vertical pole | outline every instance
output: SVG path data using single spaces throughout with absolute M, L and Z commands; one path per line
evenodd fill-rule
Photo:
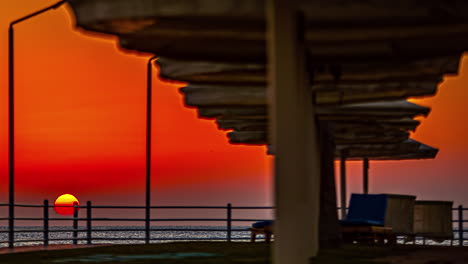
M 341 219 L 345 219 L 346 217 L 347 196 L 347 193 L 346 189 L 347 185 L 346 180 L 346 157 L 345 153 L 341 153 L 340 162 L 340 187 L 341 193 L 340 191 L 341 205 Z
M 78 235 L 78 230 L 77 232 L 78 226 L 78 206 L 77 202 L 74 202 L 73 209 L 74 209 L 73 218 L 73 244 L 76 245 L 78 244 L 78 239 L 77 241 Z
M 92 210 L 92 206 L 91 201 L 87 201 L 87 221 L 86 219 L 87 227 L 87 244 L 90 245 L 92 244 Z
M 335 178 L 335 144 L 333 140 L 333 130 L 328 121 L 320 121 L 319 123 L 321 158 L 320 203 L 319 244 L 321 249 L 325 249 L 338 248 L 342 243 L 342 236 L 338 219 L 337 202 Z
M 43 227 L 44 231 L 43 232 L 44 246 L 48 246 L 49 244 L 49 204 L 48 200 L 44 200 L 43 207 Z
M 459 205 L 458 210 L 458 228 L 459 242 L 459 246 L 463 246 L 463 241 L 464 239 L 463 234 L 464 236 L 463 225 L 463 209 L 462 205 Z
M 145 217 L 145 243 L 148 244 L 150 243 L 150 217 L 151 195 L 151 158 L 152 120 L 152 61 L 157 57 L 153 56 L 148 60 L 147 65 L 147 93 L 146 116 L 146 182 Z
M 8 112 L 9 120 L 9 132 L 8 136 L 9 152 L 9 222 L 9 248 L 14 248 L 14 217 L 15 213 L 14 208 L 15 199 L 14 192 L 15 164 L 14 159 L 15 155 L 14 153 L 15 149 L 14 146 L 15 138 L 14 140 L 15 132 L 15 123 L 14 119 L 15 115 L 14 98 L 14 30 L 12 25 L 10 25 L 9 30 L 9 54 L 8 52 L 9 60 L 9 87 L 8 92 L 9 114 Z
M 276 150 L 274 166 L 275 178 L 275 240 L 272 259 L 274 264 L 309 264 L 311 258 L 317 255 L 318 249 L 320 190 L 320 155 L 313 93 L 308 79 L 310 75 L 306 70 L 306 54 L 303 41 L 304 33 L 301 28 L 305 26 L 298 18 L 298 0 L 267 0 L 266 4 L 267 18 L 268 77 L 269 113 L 269 135 L 273 146 Z
M 9 72 L 8 95 L 8 150 L 9 160 L 8 164 L 9 170 L 9 212 L 8 223 L 9 229 L 8 234 L 9 240 L 8 244 L 9 248 L 14 248 L 14 231 L 15 209 L 14 211 L 15 201 L 14 185 L 15 175 L 15 149 L 14 145 L 15 141 L 15 109 L 14 105 L 15 101 L 14 86 L 14 29 L 14 25 L 21 22 L 43 13 L 51 9 L 57 8 L 67 1 L 60 1 L 52 5 L 13 21 L 9 23 L 8 42 L 8 62 Z
M 363 192 L 364 194 L 368 194 L 369 190 L 369 160 L 368 158 L 364 158 L 363 161 Z
M 232 207 L 231 203 L 228 203 L 227 206 L 227 241 L 230 242 L 231 242 L 232 224 Z

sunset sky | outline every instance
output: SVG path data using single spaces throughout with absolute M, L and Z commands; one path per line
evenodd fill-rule
M 144 204 L 145 107 L 146 61 L 152 55 L 119 50 L 115 37 L 86 33 L 74 28 L 74 19 L 66 6 L 16 25 L 16 140 L 16 196 L 19 203 L 41 203 L 43 199 L 53 200 L 62 193 L 74 194 L 83 203 L 90 199 L 95 204 Z M 177 85 L 154 81 L 153 158 L 152 204 L 168 205 L 177 204 L 223 205 L 228 202 L 238 205 L 272 205 L 272 164 L 263 147 L 232 146 L 228 144 L 225 132 L 219 131 L 213 121 L 198 119 L 195 109 L 185 107 Z M 456 206 L 461 203 L 468 207 L 468 168 L 467 109 L 468 59 L 461 62 L 460 76 L 445 78 L 436 97 L 416 102 L 433 107 L 431 112 L 412 138 L 441 149 L 435 160 L 387 162 L 371 162 L 370 190 L 374 193 L 395 193 L 416 195 L 420 199 L 454 200 Z M 0 1 L 0 203 L 7 202 L 8 181 L 7 144 L 7 32 L 8 22 L 56 2 L 47 0 Z M 349 162 L 349 192 L 361 192 L 361 162 Z

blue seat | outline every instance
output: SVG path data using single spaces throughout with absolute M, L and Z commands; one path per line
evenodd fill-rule
M 274 221 L 272 220 L 266 220 L 264 221 L 260 221 L 252 224 L 253 229 L 254 228 L 259 228 L 257 229 L 264 228 L 265 226 L 269 226 L 273 225 Z
M 387 195 L 383 194 L 376 195 L 366 194 L 352 194 L 351 196 L 349 208 L 347 215 L 345 219 L 340 221 L 341 226 L 384 226 L 387 207 Z

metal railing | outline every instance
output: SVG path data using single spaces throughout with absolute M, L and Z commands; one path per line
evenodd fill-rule
M 468 219 L 465 220 L 463 214 L 464 211 L 468 211 L 468 208 L 464 208 L 462 207 L 464 206 L 460 205 L 456 208 L 452 208 L 453 211 L 457 211 L 457 219 L 451 221 L 458 224 L 457 230 L 458 236 L 458 244 L 461 246 L 465 245 L 464 244 L 464 233 L 468 233 L 468 230 L 465 230 L 464 227 L 464 223 L 467 222 L 468 222 Z
M 233 206 L 229 203 L 225 206 L 150 206 L 149 210 L 158 209 L 194 209 L 225 210 L 226 218 L 150 218 L 149 214 L 142 218 L 93 217 L 94 210 L 99 209 L 137 209 L 145 210 L 147 206 L 95 206 L 89 201 L 83 206 L 58 206 L 50 205 L 47 199 L 42 205 L 20 204 L 15 204 L 15 207 L 32 208 L 43 208 L 43 217 L 15 217 L 14 220 L 33 221 L 42 221 L 42 229 L 28 229 L 0 230 L 0 234 L 4 233 L 8 233 L 10 239 L 0 241 L 0 244 L 7 243 L 14 246 L 15 243 L 38 242 L 42 242 L 46 247 L 50 241 L 71 241 L 76 245 L 81 240 L 90 245 L 95 241 L 129 240 L 136 241 L 143 241 L 147 243 L 151 241 L 161 241 L 182 240 L 186 241 L 205 240 L 219 240 L 230 242 L 234 240 L 248 240 L 250 237 L 232 237 L 233 232 L 246 232 L 249 228 L 233 228 L 233 222 L 253 222 L 266 220 L 267 219 L 247 218 L 233 218 L 233 210 L 272 210 L 276 208 L 269 206 Z M 104 221 L 109 222 L 121 221 L 134 222 L 148 222 L 152 223 L 159 222 L 224 222 L 226 227 L 222 229 L 208 228 L 181 228 L 173 227 L 169 228 L 153 227 L 146 225 L 142 228 L 98 228 L 94 227 L 93 223 Z M 463 212 L 468 210 L 461 205 L 451 209 L 456 212 L 457 218 L 451 221 L 458 227 L 453 232 L 458 235 L 451 240 L 452 245 L 454 240 L 458 240 L 458 245 L 462 246 L 466 240 L 463 233 L 468 233 L 464 228 L 464 223 L 468 222 L 468 219 L 464 219 Z M 190 237 L 151 237 L 151 232 L 189 232 L 225 232 L 225 237 L 208 237 L 204 238 Z M 129 231 L 144 232 L 145 236 L 143 238 L 137 237 L 93 237 L 93 232 L 124 232 Z M 49 209 L 55 207 L 73 207 L 73 216 L 68 218 L 49 217 Z M 27 239 L 17 240 L 13 237 L 15 233 L 42 233 L 42 239 Z M 71 221 L 72 221 L 72 228 L 50 229 L 50 221 Z M 64 238 L 51 238 L 50 234 L 56 232 L 71 232 L 73 236 Z M 79 217 L 79 209 L 85 209 L 86 217 Z M 79 222 L 85 223 L 84 229 L 79 227 Z M 3 217 L 0 221 L 6 221 L 11 218 Z M 0 207 L 4 207 L 9 206 L 9 204 L 0 204 Z M 83 233 L 86 235 L 80 237 L 78 233 Z
M 0 244 L 5 242 L 12 246 L 16 243 L 35 242 L 41 242 L 46 246 L 51 241 L 71 241 L 76 245 L 81 240 L 86 241 L 86 244 L 91 244 L 95 241 L 100 240 L 126 240 L 145 241 L 147 244 L 149 241 L 192 240 L 223 240 L 229 242 L 233 240 L 246 240 L 250 237 L 233 237 L 232 232 L 247 232 L 248 228 L 233 228 L 233 222 L 253 222 L 267 220 L 256 218 L 233 218 L 233 210 L 270 210 L 274 209 L 273 207 L 259 206 L 233 206 L 229 203 L 225 206 L 150 206 L 149 210 L 158 209 L 194 209 L 225 210 L 226 218 L 149 218 L 149 214 L 142 218 L 93 217 L 94 210 L 99 209 L 125 209 L 130 210 L 135 209 L 146 210 L 147 206 L 95 206 L 89 201 L 83 206 L 66 206 L 62 205 L 58 206 L 50 205 L 47 199 L 42 205 L 20 204 L 15 204 L 15 207 L 30 208 L 43 208 L 43 213 L 42 217 L 15 217 L 14 220 L 27 221 L 41 221 L 43 229 L 26 229 L 0 230 L 0 233 L 7 233 L 11 234 L 8 240 L 0 240 Z M 105 222 L 111 222 L 121 221 L 132 222 L 206 222 L 225 222 L 226 229 L 203 228 L 158 228 L 145 225 L 145 228 L 95 228 L 93 224 L 97 222 Z M 151 238 L 151 232 L 159 232 L 169 231 L 176 232 L 225 232 L 225 237 L 211 237 L 205 238 L 183 237 L 163 237 Z M 145 232 L 144 238 L 136 237 L 93 237 L 93 232 L 124 232 L 130 231 Z M 49 217 L 49 209 L 55 207 L 74 208 L 72 217 L 67 218 Z M 42 233 L 43 239 L 29 239 L 15 240 L 14 233 L 34 233 Z M 50 229 L 50 221 L 72 221 L 72 228 Z M 54 232 L 71 232 L 73 236 L 65 238 L 50 238 L 50 233 Z M 79 209 L 85 209 L 86 217 L 79 217 Z M 85 228 L 79 228 L 79 223 L 85 223 Z M 8 204 L 0 204 L 0 207 L 10 206 Z M 78 233 L 84 233 L 85 237 L 80 237 Z M 5 221 L 10 219 L 8 217 L 0 218 Z

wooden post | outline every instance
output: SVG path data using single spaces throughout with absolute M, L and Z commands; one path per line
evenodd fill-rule
M 46 246 L 46 248 L 49 244 L 49 204 L 48 200 L 44 200 L 43 207 L 43 230 L 44 228 L 43 234 L 44 246 Z
M 368 194 L 369 190 L 369 162 L 368 158 L 364 158 L 363 161 L 363 192 L 364 194 Z
M 77 241 L 78 235 L 78 230 L 77 232 L 78 226 L 78 203 L 76 202 L 75 201 L 73 207 L 74 205 L 73 222 L 73 244 L 76 245 L 78 244 L 78 239 Z
M 91 201 L 87 201 L 87 221 L 86 219 L 87 227 L 87 243 L 88 245 L 92 244 L 92 206 Z
M 227 206 L 227 241 L 230 242 L 231 242 L 232 224 L 232 208 L 231 203 L 228 203 Z
M 319 240 L 320 248 L 323 249 L 338 248 L 342 243 L 342 237 L 338 220 L 337 203 L 335 177 L 335 166 L 334 162 L 335 158 L 335 144 L 334 144 L 332 131 L 329 122 L 323 121 L 319 122 L 321 157 L 320 208 L 320 225 Z
M 346 155 L 345 153 L 341 153 L 340 162 L 340 192 L 341 204 L 340 202 L 341 208 L 341 219 L 345 219 L 346 217 L 347 197 L 347 193 L 346 186 L 347 188 L 346 177 Z
M 304 34 L 300 27 L 304 26 L 298 19 L 298 5 L 297 0 L 267 0 L 266 4 L 267 18 L 268 80 L 269 110 L 269 135 L 276 151 L 274 164 L 275 180 L 275 202 L 276 206 L 275 229 L 275 240 L 272 259 L 274 264 L 309 264 L 312 257 L 316 256 L 318 251 L 320 188 L 320 156 L 315 110 L 312 91 L 308 82 L 309 75 L 306 71 L 305 52 L 303 40 Z
M 464 236 L 463 238 L 464 233 L 463 228 L 464 230 L 463 219 L 463 209 L 462 205 L 459 205 L 458 210 L 458 228 L 459 242 L 459 246 L 463 246 Z

